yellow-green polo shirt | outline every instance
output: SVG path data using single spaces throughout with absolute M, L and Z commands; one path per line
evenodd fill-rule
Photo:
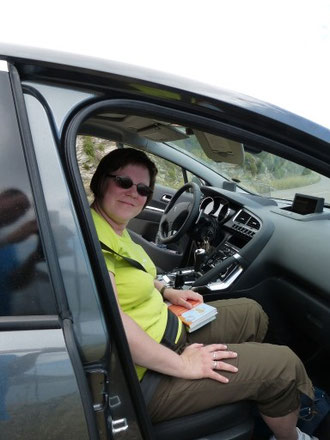
M 156 268 L 152 261 L 142 247 L 133 241 L 125 229 L 121 237 L 114 232 L 113 228 L 107 223 L 105 219 L 92 209 L 91 211 L 99 240 L 121 255 L 134 259 L 144 266 L 147 272 L 138 269 L 120 257 L 106 251 L 103 251 L 108 271 L 114 273 L 118 295 L 118 299 L 122 310 L 134 320 L 149 336 L 160 343 L 164 334 L 167 322 L 168 309 L 159 291 L 155 288 L 154 283 L 156 275 Z M 146 372 L 146 368 L 136 365 L 136 371 L 140 381 Z M 177 339 L 181 331 L 182 326 L 180 324 Z

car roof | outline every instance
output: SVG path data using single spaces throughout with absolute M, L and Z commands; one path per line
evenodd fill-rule
M 326 142 L 330 142 L 330 130 L 318 124 L 279 107 L 240 93 L 223 89 L 183 77 L 151 69 L 110 60 L 39 48 L 0 43 L 0 59 L 6 60 L 23 65 L 28 63 L 30 75 L 38 76 L 37 66 L 50 69 L 67 68 L 75 71 L 79 70 L 91 73 L 106 74 L 124 81 L 135 80 L 145 84 L 161 86 L 174 91 L 179 91 L 203 97 L 257 114 L 286 125 Z M 35 72 L 31 71 L 31 65 L 36 67 Z

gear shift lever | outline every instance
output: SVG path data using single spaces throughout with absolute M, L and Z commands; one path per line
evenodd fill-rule
M 194 261 L 195 263 L 194 268 L 195 272 L 199 272 L 203 263 L 205 259 L 206 253 L 205 249 L 201 248 L 199 248 L 195 250 L 194 255 Z

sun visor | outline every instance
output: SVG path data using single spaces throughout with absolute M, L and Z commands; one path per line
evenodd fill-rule
M 138 134 L 147 138 L 154 141 L 162 142 L 166 142 L 180 140 L 188 138 L 188 136 L 181 131 L 172 126 L 156 123 L 151 126 L 144 128 L 138 130 Z
M 171 124 L 167 124 L 156 120 L 133 115 L 127 115 L 124 120 L 120 122 L 120 126 L 122 126 L 137 133 L 139 135 L 153 141 L 160 142 L 172 141 L 184 139 L 188 137 L 182 130 L 178 130 L 176 127 Z
M 200 131 L 194 129 L 193 131 L 203 150 L 208 157 L 216 162 L 223 162 L 242 165 L 244 162 L 244 149 L 243 144 L 218 136 Z

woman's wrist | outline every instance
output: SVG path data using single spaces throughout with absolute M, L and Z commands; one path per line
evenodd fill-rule
M 168 287 L 165 285 L 163 285 L 160 290 L 161 295 L 164 297 L 165 291 Z

